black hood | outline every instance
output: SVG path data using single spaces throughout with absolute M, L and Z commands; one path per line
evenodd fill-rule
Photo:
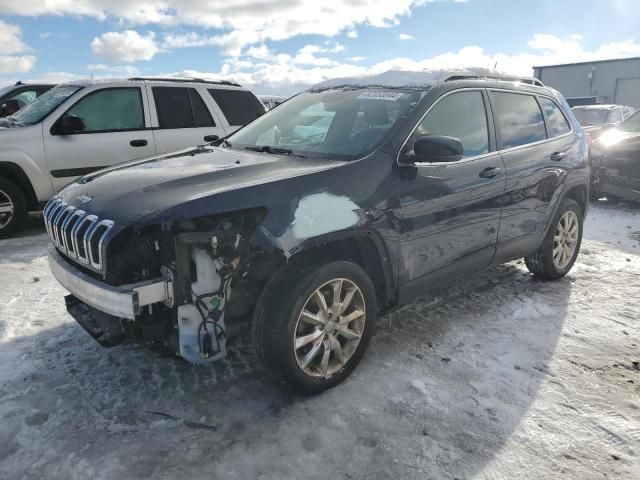
M 152 220 L 166 216 L 175 218 L 209 214 L 233 210 L 234 206 L 221 200 L 225 194 L 242 192 L 245 197 L 261 186 L 338 167 L 345 162 L 313 159 L 212 147 L 198 147 L 168 155 L 130 162 L 96 172 L 86 176 L 65 188 L 60 195 L 65 202 L 103 218 L 109 218 L 121 226 L 144 219 Z M 250 203 L 260 204 L 259 198 L 253 198 Z M 182 208 L 183 212 L 177 215 L 176 210 Z M 219 201 L 208 199 L 214 195 Z M 210 210 L 203 213 L 202 208 Z

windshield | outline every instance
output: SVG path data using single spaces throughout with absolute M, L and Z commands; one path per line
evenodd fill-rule
M 424 93 L 410 90 L 375 88 L 342 88 L 315 92 L 305 92 L 280 105 L 277 109 L 272 110 L 228 138 L 227 147 L 253 149 L 274 153 L 286 153 L 315 158 L 331 158 L 348 160 L 360 157 L 371 152 L 387 138 L 393 130 L 414 106 Z
M 32 103 L 20 110 L 10 118 L 17 123 L 24 124 L 32 124 L 40 122 L 44 118 L 67 99 L 83 87 L 75 85 L 61 85 L 51 89 L 40 96 Z
M 620 125 L 619 130 L 632 133 L 640 133 L 640 110 L 636 112 Z
M 590 126 L 601 125 L 607 122 L 607 119 L 609 111 L 608 109 L 580 108 L 574 108 L 573 111 L 574 115 L 578 121 L 582 126 Z

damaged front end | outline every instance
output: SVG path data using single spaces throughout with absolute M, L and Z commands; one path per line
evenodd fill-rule
M 64 220 L 60 226 L 54 221 L 47 228 L 53 241 L 49 255 L 50 266 L 55 278 L 71 293 L 65 298 L 67 310 L 80 325 L 103 346 L 111 347 L 129 339 L 164 354 L 177 355 L 192 363 L 208 363 L 226 356 L 226 341 L 248 324 L 260 291 L 281 258 L 259 246 L 253 237 L 266 212 L 263 208 L 245 211 L 169 222 L 158 225 L 130 226 L 100 244 L 103 269 L 99 272 L 78 261 L 82 248 L 76 247 L 76 259 L 66 245 L 81 245 L 83 241 L 73 242 L 74 225 L 67 225 Z M 90 240 L 84 248 L 85 255 L 90 257 L 93 250 L 96 257 L 99 249 L 91 246 L 91 230 L 86 230 L 80 237 Z M 57 238 L 70 240 L 58 243 Z

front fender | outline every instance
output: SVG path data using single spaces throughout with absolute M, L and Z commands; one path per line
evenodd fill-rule
M 48 170 L 35 160 L 25 151 L 21 149 L 13 147 L 5 148 L 0 147 L 0 165 L 5 164 L 9 164 L 16 168 L 22 170 L 32 186 L 38 201 L 43 202 L 47 200 L 52 196 L 54 192 Z

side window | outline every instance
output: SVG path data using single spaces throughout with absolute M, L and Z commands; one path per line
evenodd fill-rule
M 230 125 L 246 125 L 265 113 L 265 109 L 263 105 L 251 92 L 244 90 L 220 89 L 208 89 L 209 93 L 218 105 L 227 119 Z
M 509 148 L 536 142 L 547 138 L 542 112 L 536 100 L 532 95 L 498 92 L 490 92 L 495 108 L 494 116 L 502 139 L 502 148 Z
M 12 100 L 17 100 L 20 107 L 21 108 L 31 103 L 35 100 L 38 95 L 35 90 L 24 90 L 19 93 L 9 98 Z
M 557 137 L 569 132 L 571 128 L 562 112 L 555 102 L 547 98 L 538 97 L 539 102 L 544 112 L 546 118 L 549 137 Z
M 158 116 L 159 128 L 166 129 L 194 128 L 199 127 L 216 126 L 204 102 L 196 90 L 192 88 L 172 87 L 152 87 L 152 91 Z
M 92 92 L 78 101 L 66 114 L 71 115 L 76 115 L 84 121 L 86 127 L 84 132 L 95 132 L 117 130 L 133 130 L 145 128 L 144 113 L 140 88 L 111 88 Z
M 193 113 L 194 127 L 210 127 L 215 126 L 215 124 L 208 109 L 199 93 L 194 88 L 188 88 L 188 93 Z
M 612 109 L 609 113 L 607 121 L 607 123 L 618 123 L 622 121 L 621 114 L 619 109 Z
M 489 135 L 486 112 L 481 91 L 466 91 L 448 95 L 439 101 L 431 110 L 419 125 L 414 134 L 414 138 L 420 135 L 443 135 L 458 138 L 463 144 L 464 157 L 475 156 L 489 152 Z

